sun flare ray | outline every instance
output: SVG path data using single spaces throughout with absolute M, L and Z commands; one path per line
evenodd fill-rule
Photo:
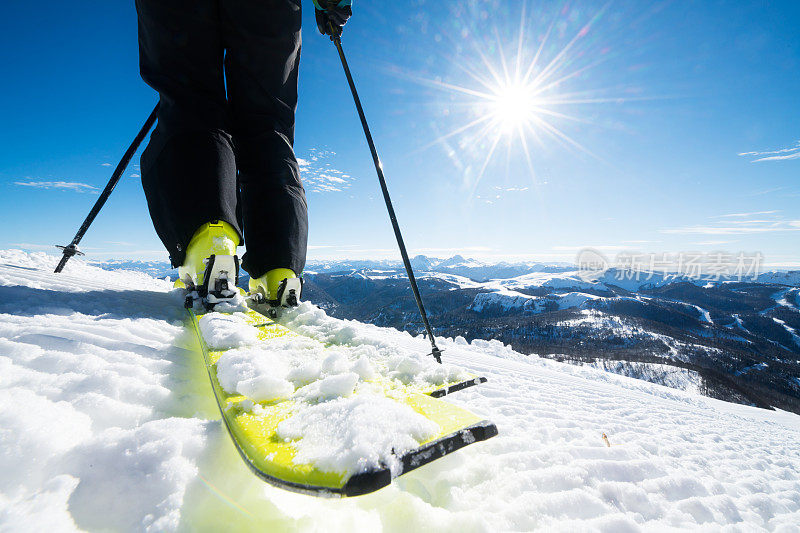
M 491 119 L 491 116 L 483 116 L 457 129 L 439 137 L 427 144 L 420 149 L 425 149 L 429 148 L 461 133 Z
M 461 72 L 462 81 L 423 78 L 408 74 L 410 78 L 450 95 L 441 106 L 443 122 L 453 125 L 419 149 L 424 150 L 440 144 L 450 155 L 455 149 L 465 171 L 464 181 L 472 199 L 496 158 L 497 172 L 492 169 L 492 177 L 505 171 L 506 179 L 512 171 L 527 171 L 533 184 L 538 184 L 535 161 L 551 144 L 600 159 L 568 133 L 567 124 L 601 125 L 589 115 L 579 113 L 576 106 L 623 102 L 630 98 L 608 96 L 615 89 L 585 86 L 595 68 L 608 61 L 607 48 L 598 47 L 594 31 L 608 6 L 603 7 L 593 14 L 575 19 L 570 11 L 562 9 L 545 23 L 537 36 L 535 20 L 542 20 L 541 12 L 529 18 L 527 0 L 521 3 L 519 24 L 513 37 L 496 26 L 482 32 L 483 40 L 474 38 L 468 51 L 460 50 L 451 64 L 456 72 Z M 520 151 L 522 158 L 514 159 Z

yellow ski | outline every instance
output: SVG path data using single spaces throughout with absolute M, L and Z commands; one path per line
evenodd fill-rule
M 382 390 L 384 399 L 407 407 L 434 424 L 434 431 L 414 447 L 392 455 L 391 460 L 352 471 L 340 471 L 302 459 L 298 453 L 298 440 L 279 436 L 278 426 L 309 408 L 309 401 L 291 396 L 283 399 L 259 402 L 254 409 L 253 401 L 237 393 L 231 394 L 222 387 L 217 376 L 217 363 L 226 351 L 212 351 L 203 336 L 199 321 L 203 314 L 189 309 L 188 325 L 194 333 L 195 343 L 194 350 L 203 358 L 224 423 L 240 455 L 251 470 L 263 480 L 289 490 L 323 496 L 355 496 L 375 491 L 389 484 L 392 479 L 470 444 L 487 439 L 497 434 L 495 425 L 466 410 L 434 397 L 463 387 L 463 382 L 445 384 L 423 392 L 384 378 L 378 377 L 370 380 L 371 394 Z M 245 314 L 246 323 L 259 329 L 259 339 L 266 340 L 281 337 L 303 337 L 250 308 Z M 467 380 L 471 384 L 479 383 L 481 378 Z M 360 394 L 357 388 L 352 395 Z

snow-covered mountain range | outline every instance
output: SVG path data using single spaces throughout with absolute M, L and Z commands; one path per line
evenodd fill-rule
M 509 344 L 519 351 L 600 368 L 678 388 L 696 390 L 717 398 L 766 407 L 776 406 L 800 413 L 800 271 L 765 272 L 750 278 L 652 273 L 613 269 L 588 274 L 569 265 L 517 264 L 488 265 L 459 257 L 444 261 L 416 258 L 418 276 L 436 332 L 443 335 L 463 335 L 466 339 L 493 338 Z M 403 270 L 397 265 L 357 268 L 362 265 L 329 264 L 319 271 L 308 273 L 307 296 L 334 315 L 417 332 L 422 330 Z M 504 278 L 494 275 L 511 269 L 522 274 Z
M 141 272 L 104 270 L 73 259 L 61 275 L 52 274 L 56 257 L 3 250 L 0 254 L 0 502 L 0 530 L 71 531 L 77 530 L 150 531 L 415 531 L 622 531 L 690 529 L 706 530 L 793 531 L 800 522 L 800 416 L 729 403 L 601 371 L 522 354 L 499 341 L 449 336 L 440 340 L 448 361 L 488 378 L 489 382 L 447 398 L 497 423 L 501 435 L 407 474 L 379 493 L 350 500 L 327 500 L 285 492 L 264 484 L 247 470 L 224 432 L 202 364 L 181 348 L 183 309 L 168 283 Z M 363 343 L 424 351 L 428 342 L 395 329 L 325 317 L 327 328 Z
M 410 260 L 415 271 L 449 273 L 481 281 L 510 278 L 537 272 L 564 272 L 575 270 L 574 265 L 562 263 L 516 262 L 484 262 L 473 259 L 466 259 L 459 255 L 444 259 L 428 257 L 423 255 L 419 255 Z M 353 271 L 370 272 L 376 275 L 384 271 L 394 272 L 402 270 L 403 266 L 399 260 L 310 260 L 306 267 L 306 273 L 335 273 Z M 107 260 L 93 263 L 98 266 L 109 269 L 123 269 L 147 272 L 155 277 L 176 276 L 176 271 L 165 261 Z

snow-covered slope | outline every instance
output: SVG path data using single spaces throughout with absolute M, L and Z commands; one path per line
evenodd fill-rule
M 508 289 L 501 289 L 496 291 L 487 293 L 478 293 L 469 307 L 471 311 L 480 312 L 492 308 L 497 308 L 507 311 L 512 309 L 534 313 L 546 310 L 548 303 L 556 309 L 565 309 L 579 307 L 588 302 L 603 300 L 603 298 L 595 295 L 578 292 L 554 293 L 545 297 L 532 296 Z
M 73 259 L 62 275 L 51 275 L 55 257 L 0 251 L 0 472 L 0 530 L 83 530 L 458 531 L 585 530 L 628 531 L 678 528 L 795 531 L 800 523 L 800 416 L 729 404 L 584 367 L 576 367 L 518 354 L 496 341 L 442 340 L 446 358 L 490 379 L 487 384 L 458 393 L 450 399 L 497 423 L 501 435 L 413 471 L 378 493 L 350 500 L 326 500 L 286 492 L 261 483 L 243 465 L 222 427 L 202 365 L 181 348 L 183 310 L 167 283 L 133 271 L 106 272 Z M 326 339 L 426 350 L 427 342 L 396 331 L 313 314 L 321 323 L 306 330 L 326 335 Z

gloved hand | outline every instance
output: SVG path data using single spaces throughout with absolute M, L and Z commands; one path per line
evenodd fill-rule
M 313 0 L 316 10 L 316 20 L 318 28 L 321 34 L 335 36 L 331 34 L 331 24 L 336 37 L 341 34 L 343 27 L 352 14 L 352 0 Z

